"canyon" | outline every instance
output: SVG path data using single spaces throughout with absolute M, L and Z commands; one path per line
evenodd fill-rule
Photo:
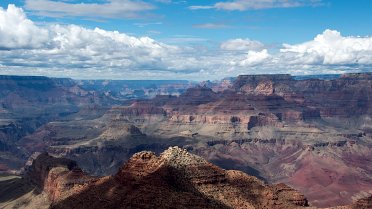
M 278 204 L 288 205 L 287 192 L 301 198 L 300 193 L 305 195 L 310 206 L 324 208 L 366 203 L 372 191 L 372 73 L 356 73 L 327 78 L 297 78 L 290 75 L 245 75 L 212 82 L 203 82 L 198 85 L 183 82 L 174 86 L 168 83 L 156 88 L 150 85 L 151 90 L 143 90 L 136 96 L 130 97 L 118 90 L 113 93 L 104 88 L 107 84 L 41 77 L 0 77 L 1 92 L 0 105 L 1 124 L 0 129 L 0 170 L 6 173 L 27 173 L 22 167 L 29 157 L 38 152 L 48 152 L 51 156 L 72 159 L 63 175 L 57 174 L 53 178 L 65 179 L 69 175 L 76 175 L 88 182 L 85 186 L 71 186 L 77 195 L 64 194 L 71 191 L 58 190 L 60 185 L 51 185 L 46 188 L 47 194 L 53 194 L 52 200 L 67 197 L 51 207 L 59 208 L 68 207 L 74 204 L 84 204 L 86 198 L 94 202 L 101 189 L 115 197 L 122 192 L 127 192 L 127 188 L 122 188 L 116 195 L 118 181 L 122 178 L 137 178 L 124 170 L 130 170 L 143 177 L 154 171 L 162 173 L 155 176 L 154 187 L 162 187 L 164 194 L 174 195 L 172 200 L 181 205 L 194 200 L 196 208 L 211 207 L 203 204 L 210 203 L 215 206 L 238 208 L 230 198 L 234 196 L 242 197 L 241 201 L 251 195 L 256 195 L 258 206 L 246 200 L 247 208 L 275 204 L 262 197 L 262 192 L 268 195 L 282 195 L 273 191 L 284 191 L 284 203 L 280 197 Z M 229 191 L 214 192 L 222 189 L 202 183 L 208 180 L 190 177 L 187 182 L 173 182 L 171 176 L 176 174 L 166 169 L 172 164 L 163 158 L 163 151 L 173 146 L 179 146 L 191 153 L 187 155 L 181 150 L 176 149 L 186 158 L 204 159 L 223 169 L 208 164 L 206 172 L 217 173 L 213 180 Z M 238 189 L 247 183 L 261 192 L 248 195 Z M 137 158 L 144 158 L 146 162 L 140 161 L 152 171 L 133 171 L 139 168 Z M 195 189 L 205 195 L 213 200 L 195 199 Z M 168 184 L 181 185 L 182 190 L 163 188 Z M 157 179 L 166 174 L 170 183 Z M 155 197 L 162 201 L 164 197 L 148 194 L 145 198 Z M 91 185 L 95 185 L 91 192 L 81 192 Z M 177 202 L 181 194 L 185 194 L 183 203 Z M 251 176 L 235 171 L 226 171 L 222 169 L 243 171 Z M 166 161 L 165 172 L 160 165 Z M 140 194 L 150 192 L 144 187 Z M 146 95 L 142 92 L 161 92 Z M 151 152 L 134 154 L 146 150 Z M 195 176 L 200 171 L 196 167 Z M 145 208 L 144 204 L 135 206 Z M 81 169 L 75 169 L 77 163 Z M 31 179 L 41 179 L 35 176 Z M 235 178 L 240 179 L 234 183 Z M 203 160 L 204 167 L 207 163 Z

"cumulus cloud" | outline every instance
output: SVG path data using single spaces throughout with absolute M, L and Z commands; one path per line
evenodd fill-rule
M 321 0 L 233 0 L 235 1 L 230 1 L 218 2 L 213 5 L 209 6 L 198 6 L 200 5 L 188 7 L 193 10 L 202 9 L 216 9 L 233 11 L 234 10 L 242 11 L 249 10 L 265 9 L 276 8 L 286 8 L 306 6 L 314 6 L 319 5 L 321 4 Z
M 141 1 L 123 0 L 108 0 L 103 3 L 72 3 L 49 0 L 25 0 L 25 8 L 29 10 L 33 11 L 40 15 L 45 16 L 58 17 L 62 16 L 83 17 L 92 17 L 115 18 L 137 18 L 141 12 L 151 10 L 155 8 L 153 5 Z
M 305 43 L 294 45 L 284 44 L 283 47 L 280 51 L 287 56 L 291 57 L 293 62 L 310 64 L 317 65 L 339 65 L 362 64 L 372 64 L 372 37 L 343 37 L 338 31 L 332 30 L 326 30 L 321 34 L 317 35 L 313 40 Z
M 73 25 L 64 26 L 58 25 L 50 26 L 50 29 L 54 35 L 53 38 L 54 50 L 57 54 L 64 55 L 68 55 L 79 58 L 77 61 L 86 66 L 90 64 L 94 66 L 101 65 L 107 65 L 111 67 L 136 67 L 140 66 L 144 67 L 153 65 L 155 67 L 161 59 L 171 52 L 175 53 L 177 48 L 160 43 L 148 37 L 142 37 L 138 38 L 117 32 L 106 31 L 98 28 L 92 30 Z
M 90 29 L 74 25 L 58 25 L 38 26 L 28 19 L 22 9 L 18 8 L 13 5 L 9 5 L 8 10 L 0 9 L 0 47 L 7 50 L 0 52 L 2 58 L 0 61 L 1 65 L 11 67 L 26 67 L 51 70 L 59 68 L 77 69 L 77 73 L 82 73 L 80 69 L 95 69 L 99 71 L 103 69 L 111 70 L 126 69 L 141 70 L 156 69 L 166 70 L 177 67 L 176 63 L 167 61 L 181 52 L 178 46 L 173 46 L 158 42 L 148 37 L 135 37 L 114 31 L 106 31 L 98 28 Z
M 372 64 L 372 37 L 363 37 L 343 36 L 337 31 L 327 30 L 317 36 L 313 40 L 298 44 L 284 44 L 281 49 L 271 51 L 265 48 L 265 44 L 258 41 L 247 39 L 232 39 L 211 47 L 202 44 L 208 41 L 195 37 L 181 36 L 171 44 L 166 44 L 155 40 L 149 37 L 136 37 L 115 31 L 107 31 L 99 28 L 89 29 L 75 25 L 61 25 L 55 24 L 39 26 L 27 18 L 22 9 L 9 5 L 7 9 L 0 8 L 0 74 L 7 74 L 61 76 L 77 78 L 156 79 L 214 79 L 241 74 L 270 73 L 281 73 L 304 74 L 352 72 L 359 71 L 370 71 Z M 199 43 L 187 45 L 184 41 L 193 41 Z
M 31 21 L 27 18 L 22 9 L 18 8 L 13 5 L 9 5 L 6 10 L 0 7 L 0 48 L 4 49 L 19 48 L 38 48 L 47 43 L 49 39 L 49 35 L 47 30 L 38 27 Z
M 234 67 L 243 67 L 245 68 L 250 67 L 254 67 L 260 65 L 268 64 L 271 57 L 267 49 L 264 49 L 260 51 L 256 51 L 250 50 L 242 56 L 242 55 L 235 54 L 235 57 L 231 58 L 231 60 L 229 64 Z
M 244 51 L 251 50 L 261 50 L 264 48 L 264 44 L 258 41 L 247 39 L 232 39 L 222 43 L 220 46 L 221 49 L 226 50 L 232 50 L 230 51 L 236 50 L 240 50 Z
M 256 65 L 264 63 L 270 56 L 267 50 L 268 49 L 265 49 L 261 51 L 249 51 L 245 59 L 240 61 L 239 65 L 244 66 Z

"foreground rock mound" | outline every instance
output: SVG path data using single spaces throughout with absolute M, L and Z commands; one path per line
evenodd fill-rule
M 212 164 L 197 156 L 177 147 L 173 147 L 168 149 L 158 157 L 153 152 L 141 152 L 134 155 L 124 167 L 122 167 L 116 176 L 116 180 L 124 184 L 128 182 L 134 182 L 143 193 L 147 204 L 154 196 L 157 201 L 153 203 L 158 207 L 170 207 L 177 205 L 187 208 L 258 208 L 294 208 L 300 206 L 307 206 L 307 201 L 303 195 L 283 184 L 268 186 L 256 178 L 239 171 L 226 171 Z M 138 205 L 133 205 L 133 207 L 146 208 L 155 206 L 153 205 L 147 205 L 142 201 L 138 201 Z M 146 190 L 149 186 L 152 188 L 157 188 L 152 195 L 147 198 L 146 195 L 150 194 Z M 174 199 L 168 198 L 174 196 Z
M 300 208 L 308 206 L 307 200 L 302 194 L 283 184 L 267 185 L 255 177 L 251 176 L 239 171 L 229 170 L 224 170 L 195 155 L 189 153 L 185 150 L 177 147 L 172 147 L 157 156 L 152 152 L 145 151 L 135 154 L 114 176 L 100 177 L 91 177 L 82 172 L 74 163 L 64 159 L 58 159 L 45 154 L 38 155 L 26 172 L 25 177 L 35 179 L 34 183 L 38 185 L 49 198 L 50 208 L 87 208 L 91 209 L 96 208 Z

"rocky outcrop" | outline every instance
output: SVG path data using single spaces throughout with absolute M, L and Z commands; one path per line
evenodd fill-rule
M 240 89 L 246 85 L 254 85 L 256 90 L 257 86 L 257 85 L 271 87 L 268 89 L 272 88 L 271 85 L 262 85 L 264 84 L 260 82 L 263 82 L 270 83 L 270 81 L 276 82 L 276 83 L 280 82 L 284 82 L 291 81 L 293 78 L 288 74 L 271 74 L 273 75 L 268 74 L 265 74 L 261 75 L 239 75 L 235 81 L 233 85 L 234 88 L 238 90 L 239 89 Z M 262 89 L 260 86 L 258 89 Z
M 89 176 L 85 173 L 77 166 L 76 162 L 65 158 L 57 158 L 53 157 L 46 153 L 42 153 L 38 154 L 36 153 L 28 162 L 29 165 L 25 168 L 24 176 L 23 178 L 28 181 L 35 185 L 40 194 L 46 194 L 48 198 L 49 202 L 54 203 L 60 201 L 69 196 L 77 193 L 81 191 L 85 186 L 97 181 L 98 178 Z
M 47 194 L 51 202 L 51 208 L 169 208 L 173 208 L 176 204 L 178 208 L 276 208 L 300 208 L 308 206 L 306 198 L 301 194 L 284 184 L 272 185 L 266 185 L 261 181 L 240 171 L 224 170 L 212 164 L 197 156 L 177 147 L 171 147 L 158 156 L 151 152 L 145 151 L 135 154 L 113 177 L 90 177 L 80 170 L 73 161 L 51 157 L 45 153 L 38 155 L 26 173 L 26 178 L 31 180 L 42 188 L 43 192 Z M 41 186 L 40 182 L 45 182 Z
M 271 114 L 259 113 L 258 116 L 251 116 L 249 121 L 248 124 L 248 130 L 252 129 L 253 127 L 262 126 L 267 126 L 280 127 L 284 126 L 279 122 L 281 122 L 281 118 L 279 115 L 279 117 L 273 114 Z
M 32 156 L 28 163 L 30 165 L 25 168 L 25 178 L 26 178 L 36 185 L 41 189 L 47 188 L 48 191 L 54 187 L 50 184 L 54 184 L 53 178 L 56 178 L 56 176 L 52 177 L 52 180 L 50 175 L 52 170 L 56 168 L 60 168 L 63 170 L 71 170 L 77 167 L 76 162 L 65 158 L 56 158 L 51 156 L 47 153 L 35 153 L 37 154 Z

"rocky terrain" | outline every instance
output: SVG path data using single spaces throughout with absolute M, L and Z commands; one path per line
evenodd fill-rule
M 275 184 L 284 183 L 298 190 L 307 197 L 310 205 L 320 207 L 329 207 L 349 205 L 359 199 L 368 198 L 372 191 L 372 101 L 372 73 L 347 74 L 336 77 L 297 79 L 289 75 L 245 75 L 215 83 L 205 82 L 199 86 L 190 88 L 180 95 L 159 95 L 149 100 L 139 99 L 114 106 L 93 117 L 72 118 L 45 123 L 31 133 L 20 137 L 16 144 L 26 157 L 37 151 L 47 151 L 54 156 L 65 157 L 75 160 L 83 170 L 91 175 L 114 175 L 119 167 L 135 153 L 144 150 L 149 150 L 159 154 L 168 147 L 177 145 L 223 168 L 243 171 L 258 178 L 267 183 Z M 89 111 L 80 111 L 74 115 L 88 115 Z
M 308 200 L 297 191 L 284 184 L 269 185 L 255 177 L 236 170 L 225 170 L 210 163 L 198 156 L 189 153 L 185 150 L 177 147 L 170 147 L 158 156 L 154 152 L 144 151 L 134 154 L 113 176 L 97 177 L 89 176 L 80 169 L 75 162 L 64 158 L 55 158 L 45 153 L 32 156 L 22 178 L 8 179 L 0 182 L 2 190 L 0 190 L 1 197 L 0 208 L 61 208 L 65 209 L 72 208 L 211 208 L 252 208 L 256 209 L 309 208 Z M 360 209 L 372 207 L 372 196 L 357 201 L 351 205 L 342 207 L 346 209 L 356 208 Z M 19 190 L 16 197 L 9 195 L 9 190 L 14 188 L 17 184 L 29 189 Z

